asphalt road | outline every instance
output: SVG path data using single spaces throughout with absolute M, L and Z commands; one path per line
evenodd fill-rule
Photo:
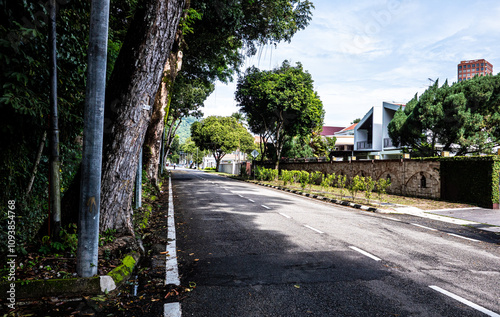
M 172 179 L 176 217 L 179 268 L 182 286 L 196 286 L 181 302 L 182 316 L 499 316 L 500 310 L 500 250 L 494 240 L 471 229 L 403 215 L 383 215 L 342 207 L 263 187 L 197 171 L 176 169 Z

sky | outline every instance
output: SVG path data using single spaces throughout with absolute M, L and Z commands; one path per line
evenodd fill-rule
M 262 70 L 269 70 L 280 66 L 284 60 L 302 63 L 304 69 L 312 75 L 314 86 L 323 104 L 325 111 L 324 125 L 347 127 L 355 118 L 361 118 L 375 105 L 380 105 L 383 101 L 407 103 L 416 93 L 420 94 L 438 78 L 440 87 L 446 78 L 450 84 L 457 81 L 457 66 L 462 60 L 485 59 L 493 64 L 493 71 L 496 75 L 500 66 L 500 5 L 499 1 L 429 0 L 312 0 L 315 7 L 309 26 L 296 34 L 290 43 L 281 43 L 275 48 L 271 46 L 261 48 L 257 55 L 247 59 L 241 71 L 253 65 Z M 239 110 L 234 99 L 237 76 L 231 84 L 217 83 L 215 90 L 205 102 L 203 110 L 205 117 L 211 115 L 228 116 Z

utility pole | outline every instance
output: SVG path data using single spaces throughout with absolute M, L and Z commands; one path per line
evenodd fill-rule
M 139 156 L 137 170 L 136 176 L 135 191 L 135 207 L 136 209 L 141 207 L 142 205 L 142 161 L 143 151 L 141 146 Z
M 61 202 L 60 179 L 60 167 L 59 144 L 58 116 L 57 95 L 57 59 L 56 55 L 57 51 L 56 44 L 56 0 L 49 0 L 49 22 L 50 72 L 50 107 L 51 111 L 50 122 L 50 136 L 49 140 L 50 146 L 50 196 L 50 208 L 52 211 L 53 226 L 51 231 L 52 238 L 57 240 L 59 238 L 59 234 L 61 223 Z
M 84 118 L 84 130 L 81 187 L 79 206 L 79 212 L 77 260 L 77 274 L 82 277 L 90 277 L 97 274 L 100 206 L 103 137 L 104 110 L 106 75 L 107 48 L 110 0 L 91 0 L 90 29 L 88 52 L 88 66 Z

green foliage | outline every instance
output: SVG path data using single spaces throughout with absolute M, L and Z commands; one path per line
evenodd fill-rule
M 199 122 L 194 122 L 191 127 L 191 131 L 192 139 L 196 145 L 201 149 L 210 151 L 214 157 L 217 163 L 217 168 L 219 165 L 221 160 L 225 155 L 239 148 L 244 152 L 246 152 L 253 148 L 253 137 L 241 124 L 237 123 L 236 118 L 230 117 L 210 116 Z
M 237 84 L 236 99 L 241 112 L 247 116 L 250 129 L 254 133 L 271 142 L 273 146 L 273 156 L 277 163 L 281 157 L 282 150 L 286 141 L 296 136 L 307 136 L 323 124 L 324 111 L 322 103 L 314 89 L 311 75 L 298 63 L 293 67 L 288 61 L 284 61 L 281 67 L 268 71 L 261 71 L 254 67 L 247 69 L 244 76 L 240 77 Z
M 336 181 L 337 177 L 336 177 L 335 173 L 331 173 L 333 174 L 322 175 L 322 181 L 320 185 L 324 190 L 328 190 L 329 187 L 332 187 L 336 185 Z
M 16 199 L 16 226 L 24 229 L 17 232 L 16 243 L 21 253 L 24 245 L 32 241 L 48 214 L 47 193 L 49 158 L 46 140 L 39 164 L 36 160 L 36 155 L 44 134 L 48 128 L 50 110 L 49 103 L 49 87 L 48 1 L 1 1 L 0 18 L 3 22 L 0 28 L 0 80 L 2 87 L 0 94 L 0 110 L 2 114 L 0 121 L 0 185 L 2 189 L 0 196 L 3 201 Z M 86 1 L 58 1 L 57 23 L 58 117 L 60 142 L 61 178 L 61 190 L 64 195 L 77 171 L 81 158 L 81 136 L 83 125 L 83 112 L 86 76 L 90 2 Z M 112 69 L 126 31 L 130 17 L 135 9 L 135 0 L 113 0 L 111 9 L 108 48 L 108 75 Z M 30 195 L 25 195 L 35 166 L 37 169 Z M 0 239 L 6 241 L 4 226 L 7 222 L 1 221 L 0 226 Z M 6 215 L 6 208 L 0 206 L 0 221 Z M 0 253 L 5 251 L 2 245 Z
M 348 189 L 352 197 L 353 201 L 355 202 L 358 191 L 363 190 L 365 181 L 365 178 L 358 175 L 356 175 L 351 179 L 349 184 Z
M 310 157 L 314 156 L 314 152 L 309 143 L 309 136 L 295 136 L 288 139 L 284 143 L 281 156 L 285 158 L 301 158 Z
M 294 180 L 293 175 L 293 171 L 286 170 L 282 170 L 281 173 L 281 179 L 283 182 L 283 186 L 285 186 L 288 184 L 293 182 Z
M 364 179 L 364 183 L 362 189 L 364 192 L 365 197 L 367 200 L 369 205 L 373 194 L 373 191 L 376 185 L 376 181 L 375 181 L 370 177 L 365 177 Z
M 312 188 L 312 185 L 316 185 L 323 176 L 323 174 L 319 171 L 314 171 L 309 174 L 309 190 L 313 189 Z
M 340 190 L 341 196 L 341 198 L 342 200 L 345 194 L 345 192 L 347 181 L 347 176 L 345 175 L 338 175 L 337 178 L 337 186 Z
M 304 190 L 309 182 L 310 180 L 309 173 L 306 171 L 300 171 L 300 175 L 298 180 L 301 186 L 302 190 Z
M 444 151 L 456 152 L 457 155 L 463 155 L 467 153 L 491 153 L 492 149 L 500 143 L 500 75 L 476 77 L 470 80 L 455 83 L 450 87 L 446 81 L 442 87 L 438 87 L 438 80 L 419 97 L 417 95 L 403 108 L 399 109 L 388 126 L 388 131 L 393 143 L 411 147 L 412 155 L 421 157 L 434 156 L 438 154 L 436 145 L 441 143 Z
M 377 192 L 379 201 L 382 201 L 383 195 L 386 194 L 386 190 L 390 187 L 391 183 L 390 179 L 381 178 L 376 182 L 376 186 L 375 191 Z
M 77 229 L 76 224 L 70 224 L 65 228 L 61 228 L 59 234 L 59 239 L 53 239 L 49 236 L 42 237 L 42 242 L 40 247 L 39 252 L 46 255 L 52 253 L 56 253 L 68 251 L 75 256 L 78 242 Z
M 108 229 L 104 231 L 105 232 L 99 234 L 99 246 L 103 246 L 114 241 L 116 238 L 116 233 L 117 233 L 116 229 Z

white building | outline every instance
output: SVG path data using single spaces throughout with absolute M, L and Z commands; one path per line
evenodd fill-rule
M 377 156 L 381 159 L 389 159 L 400 158 L 402 153 L 400 148 L 393 145 L 389 136 L 387 127 L 389 123 L 393 118 L 397 110 L 406 105 L 395 103 L 383 102 L 382 105 L 371 108 L 368 112 L 354 128 L 354 147 L 355 155 L 360 158 L 373 159 Z

